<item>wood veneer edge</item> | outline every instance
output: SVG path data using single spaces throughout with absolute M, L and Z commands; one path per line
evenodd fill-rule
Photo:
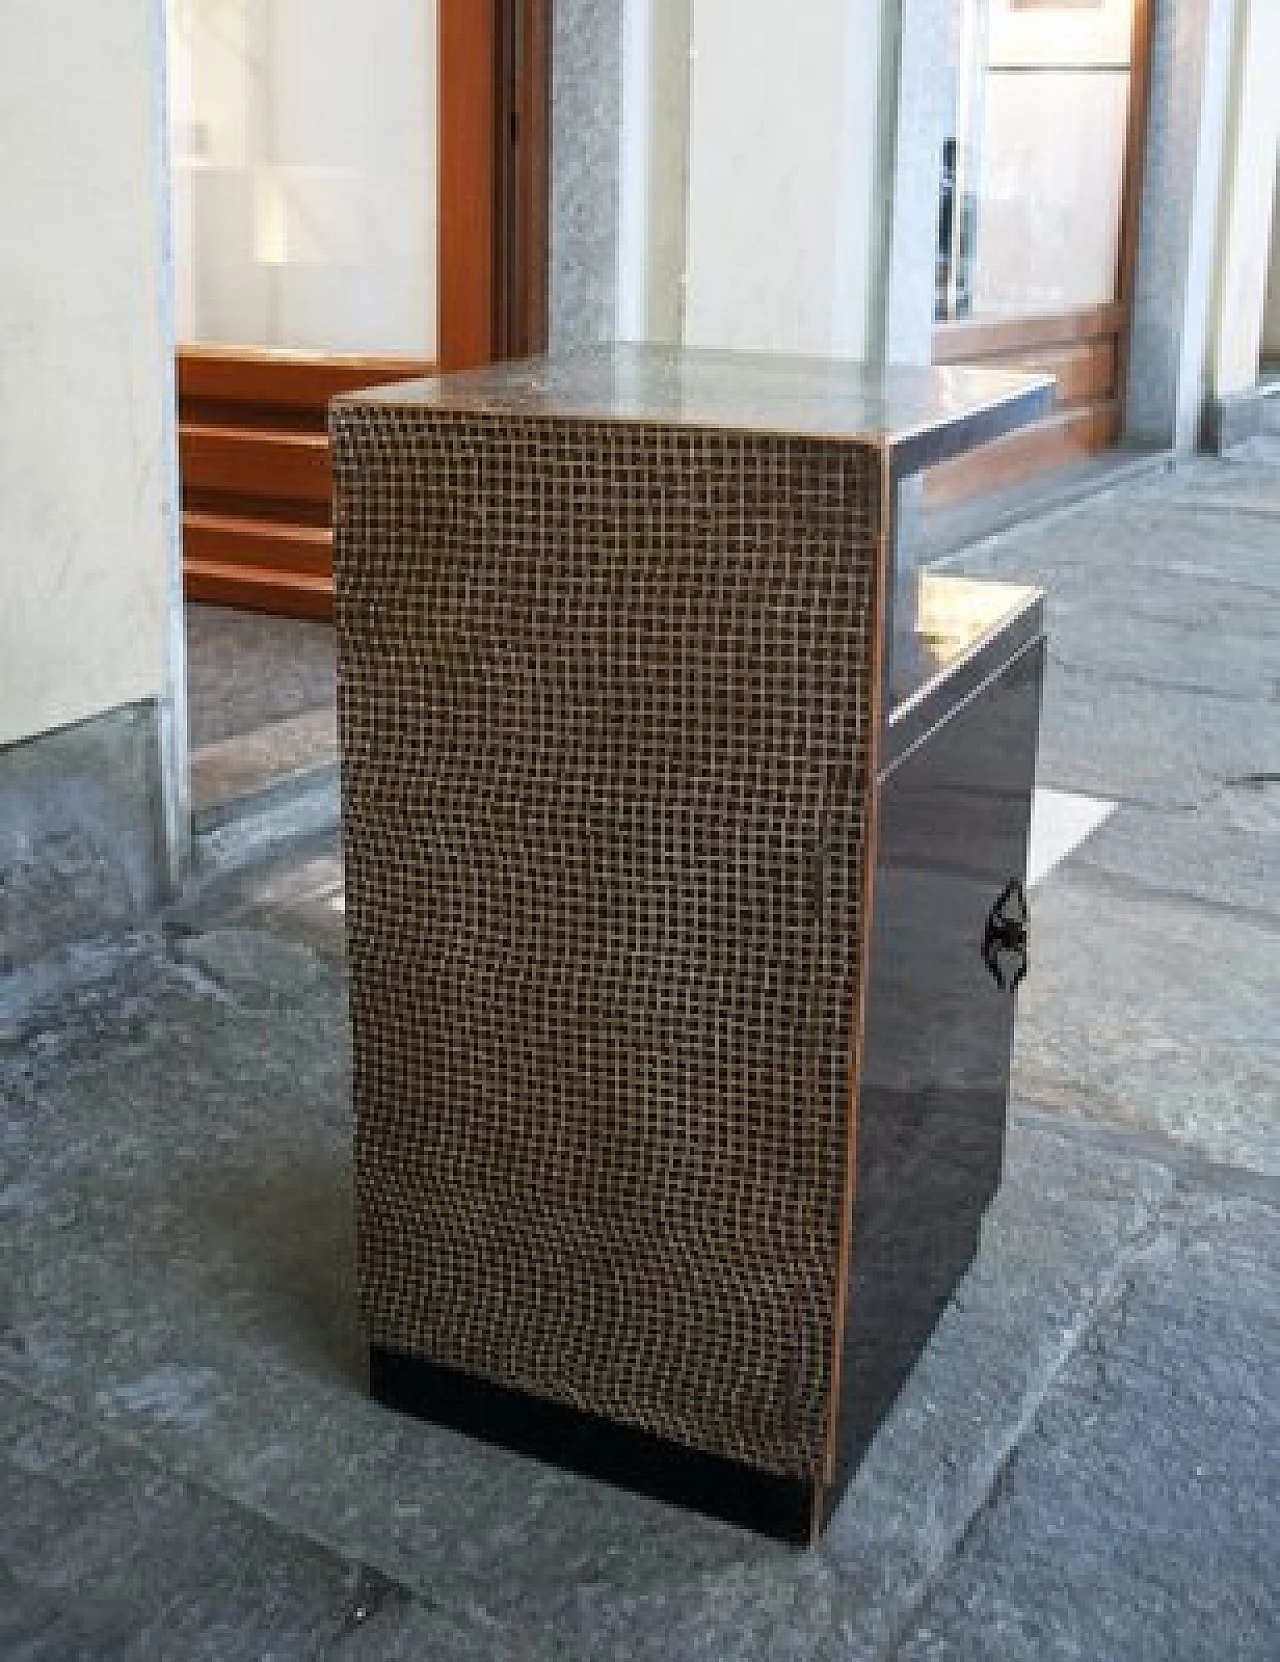
M 841 1415 L 841 1395 L 856 1196 L 859 1091 L 865 1050 L 867 991 L 870 970 L 875 878 L 879 849 L 879 767 L 886 641 L 887 593 L 891 586 L 896 487 L 891 453 L 882 445 L 874 450 L 879 476 L 879 511 L 871 597 L 871 658 L 868 668 L 869 735 L 866 747 L 865 810 L 861 883 L 860 928 L 855 957 L 858 967 L 856 1003 L 852 1024 L 846 1090 L 845 1158 L 837 1265 L 836 1297 L 825 1444 L 821 1471 L 815 1476 L 813 1540 L 819 1535 L 828 1492 L 836 1479 Z

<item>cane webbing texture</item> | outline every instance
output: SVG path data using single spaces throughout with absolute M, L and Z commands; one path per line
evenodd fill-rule
M 861 886 L 872 771 L 880 461 L 872 450 L 810 439 L 356 402 L 335 406 L 336 590 L 362 1299 L 370 1340 L 784 1475 L 813 1475 L 823 1459 L 834 1349 L 863 929 Z

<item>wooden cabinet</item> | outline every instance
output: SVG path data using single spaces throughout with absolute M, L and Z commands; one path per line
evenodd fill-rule
M 817 1532 L 970 1257 L 1000 1167 L 1012 1016 L 1008 951 L 1015 956 L 1039 703 L 1039 594 L 954 583 L 919 622 L 894 575 L 888 506 L 900 476 L 1037 415 L 1049 388 L 1026 379 L 620 348 L 361 394 L 335 403 L 336 585 L 361 1297 L 380 1399 L 803 1540 Z

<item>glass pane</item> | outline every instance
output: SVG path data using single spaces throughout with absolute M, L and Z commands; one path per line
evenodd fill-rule
M 174 168 L 174 223 L 180 341 L 431 357 L 436 343 L 435 5 L 426 0 L 200 0 L 169 0 L 170 102 Z
M 950 126 L 943 148 L 936 307 L 938 318 L 1027 316 L 1109 303 L 1116 291 L 1129 107 L 1132 0 L 952 0 L 948 36 Z
M 993 74 L 988 78 L 983 131 L 984 170 L 977 212 L 979 233 L 974 300 L 977 315 L 1026 314 L 1103 304 L 1115 298 L 1128 107 L 1128 70 L 1099 72 L 1055 71 L 1031 74 Z

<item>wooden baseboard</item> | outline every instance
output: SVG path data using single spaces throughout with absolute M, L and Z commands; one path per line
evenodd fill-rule
M 926 476 L 925 497 L 929 507 L 949 506 L 983 494 L 1000 491 L 1109 447 L 1118 441 L 1123 427 L 1121 375 L 1126 310 L 1118 302 L 1054 316 L 1020 319 L 970 320 L 942 325 L 933 333 L 934 364 L 976 364 L 1055 376 L 1056 394 L 1053 413 L 1040 423 L 931 470 Z
M 980 494 L 1005 489 L 1024 480 L 1109 448 L 1118 441 L 1121 429 L 1121 410 L 1117 400 L 1108 399 L 1060 411 L 1044 422 L 1000 440 L 930 470 L 925 481 L 925 500 L 928 507 L 949 506 Z

